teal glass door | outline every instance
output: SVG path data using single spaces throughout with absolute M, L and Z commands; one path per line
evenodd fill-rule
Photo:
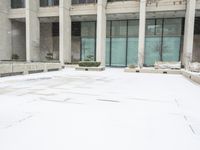
M 144 65 L 147 66 L 152 66 L 154 65 L 156 61 L 160 61 L 161 59 L 161 53 L 162 31 L 162 19 L 157 20 L 153 19 L 146 21 L 146 31 L 145 46 L 144 61 Z
M 126 44 L 127 28 L 127 21 L 112 21 L 112 26 L 111 41 L 112 45 L 111 50 L 111 66 L 118 66 L 116 67 L 126 66 Z
M 179 61 L 180 45 L 181 41 L 181 37 L 163 37 L 163 44 L 162 59 L 164 61 L 177 61 L 177 62 Z
M 144 62 L 145 66 L 152 66 L 156 63 L 155 62 L 160 60 L 161 59 L 160 55 L 161 51 L 161 38 L 159 37 L 147 37 L 145 40 L 145 53 Z
M 137 65 L 138 61 L 138 39 L 139 29 L 138 31 L 139 27 L 139 21 L 137 20 L 129 20 L 128 23 L 128 36 L 127 41 L 128 39 L 127 44 L 127 65 Z
M 179 61 L 181 44 L 182 26 L 182 19 L 180 18 L 172 19 L 164 19 L 163 38 L 162 56 L 162 61 Z
M 96 23 L 94 22 L 81 22 L 81 60 L 84 61 L 95 61 L 96 47 Z
M 112 46 L 111 53 L 112 51 L 111 60 L 111 66 L 118 66 L 116 67 L 120 66 L 118 67 L 126 66 L 126 38 L 112 38 Z

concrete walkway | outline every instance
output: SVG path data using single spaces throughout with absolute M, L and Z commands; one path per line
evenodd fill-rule
M 103 72 L 90 72 L 74 71 L 74 69 L 68 69 L 56 72 L 45 73 L 3 78 L 0 79 L 0 149 L 3 150 L 200 150 L 200 86 L 188 80 L 181 75 L 146 74 L 126 73 L 121 69 L 108 69 Z

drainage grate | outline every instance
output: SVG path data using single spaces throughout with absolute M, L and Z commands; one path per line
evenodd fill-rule
M 55 71 L 59 71 L 59 68 L 54 68 L 56 69 L 48 69 L 48 72 Z
M 0 74 L 0 77 L 15 76 L 18 75 L 23 75 L 23 72 L 15 72 L 11 73 L 6 73 Z
M 95 99 L 98 101 L 110 102 L 119 103 L 121 101 L 107 99 Z
M 42 70 L 33 70 L 28 72 L 30 74 L 40 73 L 44 71 Z
M 163 74 L 168 74 L 167 71 L 164 71 Z

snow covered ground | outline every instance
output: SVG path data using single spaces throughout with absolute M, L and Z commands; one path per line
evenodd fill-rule
M 200 150 L 200 86 L 179 75 L 148 74 L 124 73 L 122 69 L 108 69 L 103 72 L 82 72 L 69 69 L 57 72 L 2 78 L 0 80 L 0 150 Z

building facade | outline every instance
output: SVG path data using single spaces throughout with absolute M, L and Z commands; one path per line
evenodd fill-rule
M 64 63 L 76 63 L 81 60 L 89 60 L 100 61 L 103 66 L 124 67 L 130 65 L 149 66 L 153 66 L 156 61 L 181 61 L 182 65 L 187 67 L 190 62 L 200 62 L 200 0 L 0 0 L 0 61 L 10 61 L 15 60 L 31 62 L 46 62 L 52 61 Z

